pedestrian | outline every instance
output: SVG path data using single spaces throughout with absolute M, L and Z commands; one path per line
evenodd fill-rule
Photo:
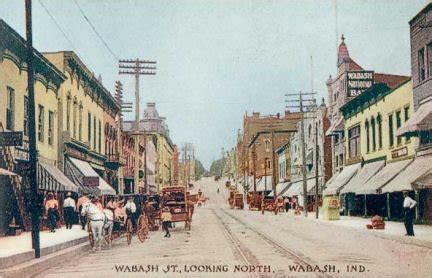
M 169 228 L 171 224 L 172 219 L 172 215 L 169 208 L 168 207 L 164 207 L 161 216 L 162 223 L 163 229 L 166 233 L 164 237 L 170 237 L 170 233 Z
M 89 194 L 85 193 L 78 199 L 77 204 L 77 208 L 80 220 L 80 225 L 81 223 L 82 230 L 84 230 L 87 223 L 87 219 L 86 216 L 81 214 L 83 205 L 84 205 L 90 202 L 89 198 L 86 196 Z
M 68 192 L 66 196 L 68 197 L 64 200 L 63 204 L 64 220 L 65 218 L 66 229 L 72 229 L 72 226 L 74 218 L 74 214 L 76 209 L 76 205 L 75 200 L 70 196 L 72 196 L 71 192 Z
M 404 222 L 406 230 L 406 236 L 414 236 L 414 232 L 413 223 L 415 212 L 415 207 L 418 203 L 408 196 L 408 191 L 403 191 L 404 200 L 403 202 L 403 206 L 405 217 Z
M 47 215 L 48 225 L 50 229 L 50 232 L 55 232 L 56 225 L 57 221 L 58 211 L 59 206 L 58 202 L 54 197 L 53 193 L 50 191 L 47 195 L 47 200 L 45 204 L 45 210 Z
M 288 213 L 290 206 L 290 201 L 288 197 L 285 197 L 284 200 L 285 212 Z
M 135 227 L 136 220 L 135 216 L 137 209 L 136 204 L 135 204 L 132 196 L 130 196 L 127 198 L 127 202 L 125 206 L 125 209 L 128 219 L 131 219 L 132 223 L 132 226 Z

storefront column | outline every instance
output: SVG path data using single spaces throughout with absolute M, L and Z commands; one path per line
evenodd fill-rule
M 419 193 L 416 189 L 415 194 L 415 200 L 417 203 L 417 205 L 415 207 L 415 220 L 419 220 Z
M 391 213 L 390 198 L 391 197 L 389 192 L 388 194 L 387 192 L 386 196 L 386 200 L 387 212 L 387 219 L 388 221 L 391 217 Z

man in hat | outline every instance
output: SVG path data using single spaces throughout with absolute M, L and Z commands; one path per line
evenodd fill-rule
M 70 191 L 69 193 L 68 191 L 67 196 L 63 203 L 64 219 L 65 219 L 66 229 L 72 229 L 72 225 L 74 217 L 74 215 L 76 207 L 75 201 L 72 197 L 72 195 Z
M 405 217 L 404 222 L 406 230 L 406 236 L 414 236 L 413 222 L 415 213 L 415 207 L 418 203 L 408 196 L 408 191 L 403 191 L 404 200 L 403 202 L 403 206 Z
M 47 214 L 48 225 L 50 229 L 51 232 L 55 232 L 56 225 L 57 221 L 58 210 L 59 206 L 58 202 L 54 197 L 53 193 L 50 191 L 47 195 L 47 200 L 45 204 L 45 210 Z
M 131 219 L 133 227 L 135 227 L 136 219 L 135 215 L 136 215 L 137 208 L 132 196 L 130 196 L 127 198 L 127 202 L 125 206 L 125 210 L 128 218 Z
M 82 216 L 81 213 L 83 205 L 84 205 L 90 202 L 89 198 L 86 196 L 89 194 L 85 193 L 78 199 L 77 204 L 77 206 L 76 206 L 79 213 L 81 226 L 83 231 L 85 228 L 85 226 L 87 221 L 86 216 Z

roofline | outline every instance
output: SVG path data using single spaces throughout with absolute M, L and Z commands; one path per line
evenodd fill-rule
M 429 10 L 432 10 L 432 2 L 431 2 L 427 4 L 409 21 L 409 24 L 412 25 L 413 21 L 414 21 L 419 17 L 420 17 L 421 14 L 425 13 Z
M 261 134 L 271 134 L 271 131 L 259 131 L 261 132 L 257 132 L 254 136 L 251 141 L 248 145 L 248 148 L 250 148 L 253 143 L 254 145 L 254 143 L 258 138 Z M 298 131 L 296 130 L 280 130 L 276 131 L 273 131 L 273 133 L 290 133 Z

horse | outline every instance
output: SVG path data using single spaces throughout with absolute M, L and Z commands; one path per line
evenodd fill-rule
M 101 241 L 104 237 L 107 239 L 110 249 L 112 245 L 112 234 L 114 223 L 114 215 L 112 211 L 108 209 L 105 209 L 102 211 L 95 205 L 91 203 L 87 203 L 82 206 L 81 216 L 87 216 L 87 218 L 90 223 L 90 228 L 93 234 L 95 240 L 95 244 L 92 250 L 96 250 L 96 245 L 99 251 L 101 248 Z

